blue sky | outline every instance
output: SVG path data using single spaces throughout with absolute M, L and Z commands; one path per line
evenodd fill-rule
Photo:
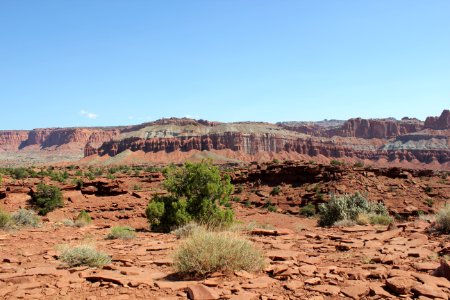
M 164 117 L 185 116 L 222 121 L 262 121 L 342 119 L 353 117 L 417 117 L 423 119 L 429 115 L 438 115 L 445 108 L 450 108 L 450 1 L 444 0 L 311 1 L 226 0 L 132 1 L 105 0 L 67 1 L 25 1 L 5 0 L 0 2 L 0 98 L 1 108 L 0 129 L 27 129 L 40 127 L 91 126 L 135 124 Z

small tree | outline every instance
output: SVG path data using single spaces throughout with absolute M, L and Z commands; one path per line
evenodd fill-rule
M 51 211 L 64 205 L 62 194 L 59 188 L 55 186 L 51 186 L 40 183 L 37 187 L 37 191 L 33 195 L 33 200 L 39 209 L 39 214 L 44 215 Z
M 192 220 L 202 223 L 206 223 L 219 226 L 233 222 L 233 212 L 228 208 L 223 207 L 229 202 L 229 198 L 233 188 L 228 175 L 221 176 L 220 170 L 209 161 L 203 161 L 199 163 L 186 162 L 182 167 L 169 166 L 165 171 L 166 178 L 163 184 L 168 191 L 169 195 L 153 197 L 146 210 L 147 217 L 151 226 L 164 231 L 169 231 L 173 228 L 187 223 Z

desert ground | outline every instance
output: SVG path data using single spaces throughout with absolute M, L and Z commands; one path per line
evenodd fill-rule
M 0 298 L 6 299 L 268 299 L 448 299 L 450 295 L 450 274 L 446 259 L 450 252 L 449 235 L 433 233 L 434 215 L 450 198 L 450 180 L 447 172 L 393 168 L 377 168 L 345 164 L 320 164 L 312 162 L 285 161 L 261 164 L 255 163 L 242 166 L 222 166 L 222 173 L 230 174 L 234 189 L 231 204 L 237 220 L 232 230 L 251 241 L 264 255 L 266 263 L 263 270 L 257 272 L 237 271 L 214 272 L 200 276 L 191 276 L 177 273 L 173 266 L 173 253 L 184 240 L 173 233 L 161 233 L 150 230 L 145 210 L 153 195 L 166 193 L 162 185 L 164 178 L 160 168 L 140 166 L 121 167 L 111 171 L 106 167 L 101 168 L 72 166 L 51 168 L 51 175 L 15 176 L 3 173 L 0 191 L 0 209 L 11 213 L 24 209 L 35 209 L 31 200 L 39 182 L 61 188 L 65 205 L 39 217 L 40 225 L 36 227 L 19 227 L 0 230 Z M 318 208 L 320 203 L 326 203 L 332 194 L 349 194 L 357 191 L 364 193 L 369 200 L 384 203 L 395 222 L 390 225 L 364 225 L 320 227 L 316 216 L 305 216 L 304 206 Z M 71 267 L 61 261 L 59 255 L 61 245 L 75 246 L 88 243 L 110 256 L 111 262 L 99 268 L 83 266 Z M 111 227 L 128 225 L 136 230 L 136 237 L 129 239 L 106 239 Z M 83 226 L 75 226 L 72 222 L 83 209 L 91 216 L 92 222 Z M 38 175 L 42 168 L 35 168 Z

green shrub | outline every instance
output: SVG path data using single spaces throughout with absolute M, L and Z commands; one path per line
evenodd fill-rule
M 330 164 L 334 166 L 340 166 L 344 164 L 344 163 L 338 160 L 337 160 L 334 159 L 330 161 Z
M 267 200 L 265 204 L 264 203 L 263 208 L 266 208 L 268 211 L 275 212 L 277 211 L 277 206 L 272 204 L 273 203 L 269 200 Z
M 203 161 L 199 163 L 186 162 L 182 167 L 169 166 L 165 171 L 166 178 L 163 184 L 170 194 L 162 196 L 157 195 L 152 198 L 148 205 L 146 212 L 147 217 L 152 228 L 164 231 L 169 231 L 174 228 L 178 227 L 191 221 L 218 226 L 224 226 L 233 222 L 234 216 L 232 210 L 224 207 L 229 202 L 229 198 L 233 189 L 228 174 L 221 177 L 219 169 L 211 164 L 211 162 Z
M 229 232 L 213 232 L 202 229 L 193 231 L 191 235 L 185 240 L 180 245 L 176 250 L 174 256 L 174 266 L 178 272 L 199 275 L 203 275 L 218 271 L 234 271 L 243 270 L 252 272 L 262 270 L 264 266 L 264 256 L 262 252 L 256 248 L 251 242 L 235 233 Z
M 71 247 L 67 245 L 60 246 L 59 252 L 58 259 L 65 263 L 70 267 L 84 266 L 93 267 L 101 267 L 110 263 L 112 259 L 106 254 L 98 251 L 91 245 L 82 245 Z
M 91 223 L 92 221 L 92 219 L 88 212 L 87 212 L 84 210 L 82 210 L 78 215 L 75 220 L 75 225 L 79 227 L 82 227 L 87 225 Z
M 251 207 L 251 202 L 248 200 L 246 200 L 244 204 L 244 206 L 248 208 Z
M 277 206 L 275 205 L 269 205 L 268 207 L 267 205 L 267 210 L 271 212 L 276 212 L 277 210 Z
M 21 226 L 32 227 L 38 227 L 40 224 L 40 219 L 36 214 L 34 211 L 25 209 L 19 209 L 18 211 L 12 214 L 11 219 L 12 223 L 16 226 L 23 227 Z
M 275 187 L 274 187 L 270 193 L 270 195 L 275 196 L 280 194 L 281 192 L 281 187 L 277 186 Z
M 51 180 L 56 181 L 63 183 L 68 179 L 69 175 L 67 171 L 61 172 L 55 171 L 51 171 L 49 175 Z
M 75 178 L 72 180 L 72 184 L 73 184 L 78 188 L 76 189 L 81 189 L 83 187 L 84 183 L 82 179 L 80 178 Z
M 93 174 L 95 173 L 90 172 L 86 172 L 85 174 L 85 178 L 86 176 L 90 181 L 91 179 L 91 181 L 95 179 L 97 177 Z
M 11 168 L 10 175 L 15 179 L 24 179 L 29 177 L 29 174 L 28 169 L 24 168 L 13 168 L 12 170 Z
M 116 179 L 116 177 L 112 174 L 107 174 L 106 177 L 107 179 L 112 180 Z
M 360 161 L 356 162 L 354 165 L 354 167 L 359 168 L 360 168 L 364 167 L 364 163 Z
M 239 197 L 235 196 L 230 199 L 234 202 L 240 202 L 241 200 L 241 198 Z
M 7 212 L 0 209 L 0 229 L 4 229 L 10 227 L 11 223 L 11 214 L 10 214 Z
M 135 237 L 136 236 L 135 229 L 131 227 L 127 226 L 115 226 L 113 227 L 112 227 L 110 232 L 107 236 L 107 239 L 131 239 Z
M 352 195 L 344 195 L 340 196 L 332 195 L 331 199 L 327 203 L 319 205 L 319 226 L 332 226 L 335 222 L 343 220 L 349 220 L 356 221 L 359 214 L 371 214 L 388 215 L 386 207 L 381 203 L 371 202 L 367 200 L 359 193 L 356 193 Z
M 434 200 L 430 198 L 429 198 L 425 200 L 425 204 L 429 207 L 432 207 L 434 203 Z
M 307 217 L 311 217 L 315 215 L 316 213 L 316 209 L 314 205 L 315 204 L 309 203 L 308 204 L 300 208 L 300 215 L 306 216 Z
M 434 227 L 437 231 L 441 233 L 446 234 L 450 233 L 450 205 L 446 205 L 436 213 L 435 218 L 435 223 Z
M 38 206 L 39 210 L 39 214 L 44 215 L 51 211 L 64 205 L 62 194 L 59 188 L 55 186 L 51 186 L 40 183 L 38 184 L 36 192 L 33 195 L 33 199 L 34 203 Z
M 142 189 L 142 187 L 141 186 L 136 184 L 136 185 L 133 186 L 133 190 L 134 190 L 138 191 Z
M 369 219 L 371 224 L 384 225 L 388 225 L 392 223 L 393 223 L 394 219 L 390 216 L 389 215 L 375 214 L 369 214 Z

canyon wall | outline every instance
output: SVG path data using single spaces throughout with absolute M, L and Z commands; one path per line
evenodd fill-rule
M 82 144 L 82 148 L 88 142 L 99 146 L 104 142 L 108 141 L 120 134 L 120 130 L 114 129 L 102 129 L 80 128 L 50 128 L 46 129 L 35 129 L 28 131 L 24 130 L 18 131 L 0 131 L 0 148 L 11 151 L 16 150 L 20 150 L 29 146 L 38 146 L 41 148 L 46 148 L 54 146 L 58 146 L 74 144 Z
M 223 123 L 200 120 L 170 118 L 128 127 L 93 128 L 53 128 L 45 129 L 0 131 L 0 152 L 4 155 L 10 153 L 9 160 L 14 161 L 15 153 L 22 153 L 32 149 L 30 156 L 42 153 L 53 155 L 70 152 L 70 161 L 90 156 L 106 156 L 113 157 L 124 151 L 151 153 L 164 153 L 198 151 L 227 150 L 252 156 L 262 153 L 292 153 L 313 157 L 322 156 L 330 158 L 349 158 L 373 160 L 402 161 L 429 163 L 450 164 L 450 111 L 445 109 L 439 117 L 428 117 L 425 122 L 414 119 L 365 119 L 357 118 L 344 121 L 333 120 L 318 122 L 287 122 L 275 124 L 250 122 Z
M 416 132 L 424 129 L 424 125 L 421 121 L 413 119 L 402 120 L 386 119 L 369 119 L 356 118 L 345 121 L 341 126 L 325 127 L 313 123 L 307 124 L 301 124 L 278 123 L 285 129 L 319 137 L 331 137 L 335 136 L 346 137 L 353 137 L 367 139 L 371 139 L 375 138 L 380 139 L 385 139 L 394 138 L 400 135 Z

